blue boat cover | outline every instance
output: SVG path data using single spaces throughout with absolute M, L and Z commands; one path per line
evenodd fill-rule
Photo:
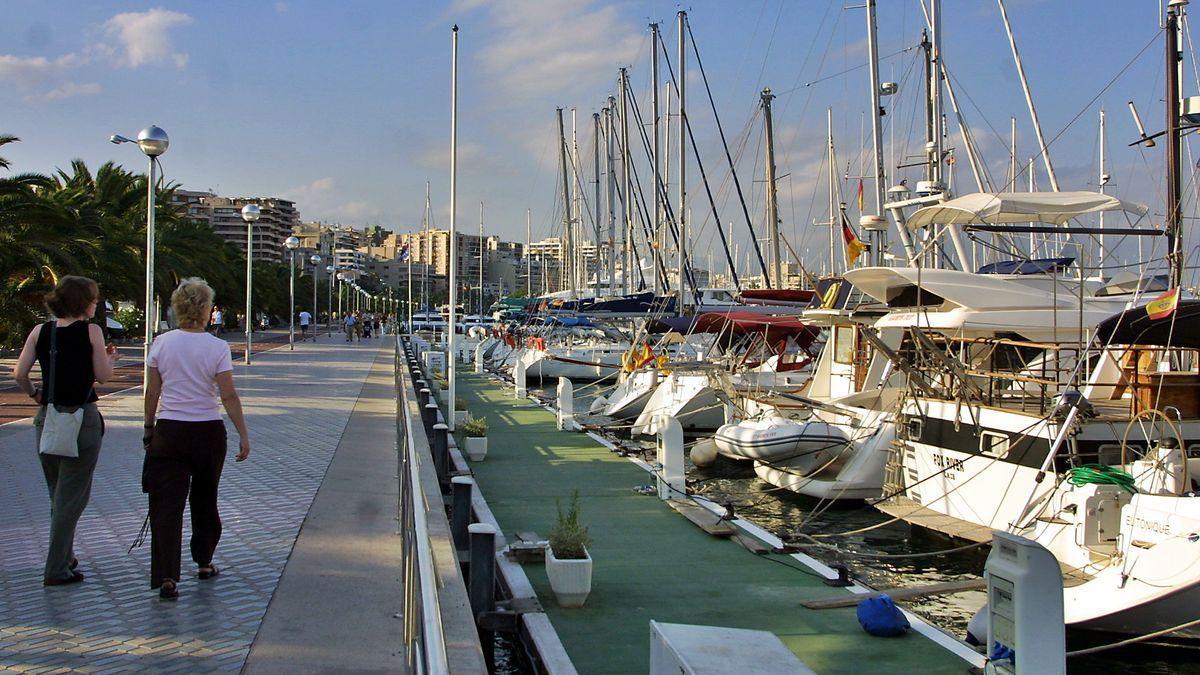
M 1056 257 L 1025 260 L 1006 260 L 987 264 L 980 268 L 977 273 L 982 274 L 1010 274 L 1023 275 L 1056 273 L 1067 269 L 1075 262 L 1075 257 Z

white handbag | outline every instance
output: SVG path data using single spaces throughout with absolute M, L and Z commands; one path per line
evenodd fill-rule
M 39 452 L 43 454 L 74 458 L 78 458 L 78 439 L 84 416 L 84 406 L 72 409 L 60 410 L 54 401 L 55 373 L 55 365 L 57 354 L 56 323 L 52 321 L 46 324 L 51 333 L 50 362 L 48 373 L 48 389 L 46 399 L 47 403 L 39 445 Z

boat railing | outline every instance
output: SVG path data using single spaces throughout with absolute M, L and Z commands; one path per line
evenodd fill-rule
M 402 336 L 397 336 L 394 358 L 395 383 L 397 396 L 396 425 L 400 489 L 401 578 L 404 600 L 402 612 L 406 670 L 416 673 L 486 672 L 483 655 L 466 598 L 467 591 L 456 557 L 429 441 L 420 420 L 420 410 L 405 359 L 406 353 Z

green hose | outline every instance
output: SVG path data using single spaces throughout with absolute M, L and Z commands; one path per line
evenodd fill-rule
M 1137 494 L 1133 476 L 1125 471 L 1109 466 L 1097 464 L 1087 464 L 1070 470 L 1068 481 L 1075 486 L 1080 486 L 1088 484 L 1100 484 L 1115 485 L 1132 494 Z

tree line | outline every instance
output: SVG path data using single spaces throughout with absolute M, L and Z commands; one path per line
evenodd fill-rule
M 0 178 L 0 346 L 18 346 L 32 326 L 48 316 L 42 298 L 63 275 L 83 275 L 98 281 L 103 298 L 113 303 L 115 309 L 134 307 L 144 312 L 147 177 L 107 161 L 93 173 L 82 160 L 73 160 L 69 167 L 50 174 L 14 173 Z M 155 290 L 163 308 L 181 278 L 202 277 L 216 290 L 216 303 L 234 312 L 244 312 L 245 284 L 245 256 L 237 247 L 216 235 L 207 224 L 189 218 L 183 206 L 169 203 L 179 184 L 160 182 L 155 186 Z M 283 263 L 255 262 L 253 310 L 281 317 L 286 321 L 289 311 L 289 266 Z M 311 304 L 313 277 L 299 272 L 307 267 L 297 260 L 296 311 Z M 318 279 L 318 308 L 324 308 L 328 279 Z M 12 135 L 0 135 L 0 146 L 20 140 Z M 0 169 L 8 171 L 11 164 L 0 156 Z M 135 336 L 140 327 L 125 326 Z

